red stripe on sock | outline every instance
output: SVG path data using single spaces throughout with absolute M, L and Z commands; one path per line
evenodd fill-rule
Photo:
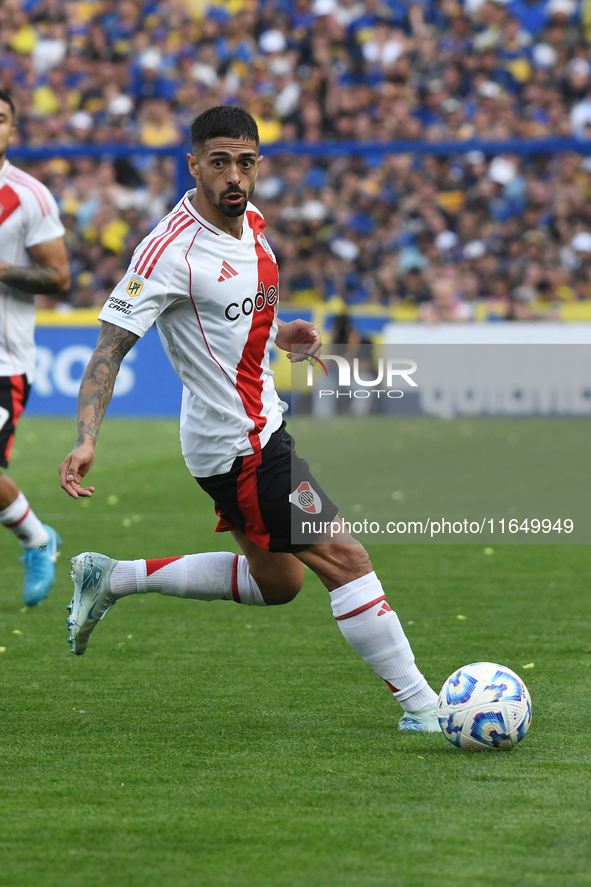
M 241 602 L 238 586 L 238 564 L 239 556 L 235 555 L 233 566 L 231 585 L 232 596 L 234 601 L 240 604 Z
M 28 506 L 27 509 L 24 514 L 20 519 L 13 523 L 7 524 L 5 524 L 5 526 L 12 529 L 13 528 L 19 525 L 19 524 L 23 522 L 30 512 L 30 506 Z
M 336 621 L 340 621 L 354 616 L 372 607 L 386 598 L 385 594 L 374 600 L 363 605 L 348 613 L 338 617 L 335 617 Z
M 400 692 L 399 688 L 396 687 L 386 679 L 383 679 L 388 686 L 394 694 L 395 693 Z
M 146 560 L 146 573 L 147 577 L 151 575 L 168 564 L 169 564 L 182 558 L 182 556 L 177 556 L 175 557 L 164 558 L 156 559 Z

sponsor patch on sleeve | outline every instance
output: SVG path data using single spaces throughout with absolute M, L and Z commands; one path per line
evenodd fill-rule
M 128 315 L 132 315 L 132 305 L 124 300 L 115 297 L 111 295 L 108 300 L 105 307 L 112 310 Z
M 139 296 L 141 293 L 144 285 L 144 281 L 136 277 L 131 277 L 126 288 L 126 292 L 129 297 L 132 298 Z

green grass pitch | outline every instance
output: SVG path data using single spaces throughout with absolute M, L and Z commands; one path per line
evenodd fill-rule
M 332 619 L 327 594 L 311 573 L 301 594 L 291 605 L 263 610 L 146 595 L 122 600 L 94 633 L 84 658 L 68 654 L 65 605 L 70 601 L 69 557 L 89 548 L 120 558 L 155 557 L 233 546 L 229 536 L 214 535 L 212 506 L 183 467 L 175 422 L 106 420 L 91 478 L 97 490 L 91 503 L 70 501 L 57 485 L 57 466 L 74 442 L 74 421 L 26 419 L 20 425 L 11 473 L 42 518 L 59 528 L 64 540 L 56 587 L 43 605 L 23 613 L 18 545 L 8 532 L 0 532 L 0 693 L 0 887 L 324 887 L 439 887 L 444 884 L 574 887 L 591 886 L 590 685 L 591 672 L 590 557 L 586 546 L 495 546 L 491 555 L 480 546 L 375 546 L 369 553 L 411 640 L 420 665 L 436 689 L 457 666 L 479 659 L 497 660 L 522 674 L 533 696 L 534 720 L 525 742 L 512 753 L 462 754 L 439 736 L 402 735 L 395 731 L 400 712 L 385 686 L 345 643 Z

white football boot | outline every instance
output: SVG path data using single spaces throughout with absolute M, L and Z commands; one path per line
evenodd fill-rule
M 68 641 L 71 645 L 73 654 L 81 655 L 85 652 L 91 632 L 117 601 L 110 593 L 110 575 L 118 561 L 101 554 L 93 552 L 85 552 L 72 559 L 70 576 L 75 586 L 73 599 L 68 608 L 71 612 L 66 622 L 71 633 Z
M 437 704 L 433 703 L 425 708 L 415 712 L 408 711 L 404 713 L 398 724 L 398 730 L 408 732 L 440 733 L 441 731 L 437 714 Z

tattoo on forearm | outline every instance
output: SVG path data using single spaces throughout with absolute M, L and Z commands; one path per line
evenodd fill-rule
M 10 285 L 30 293 L 37 294 L 56 295 L 63 294 L 63 290 L 60 284 L 60 273 L 55 269 L 44 267 L 30 267 L 10 266 L 0 270 L 0 282 Z
M 87 437 L 96 442 L 101 424 L 112 395 L 115 382 L 122 360 L 138 339 L 138 335 L 103 321 L 97 345 L 86 369 L 81 383 L 78 401 L 78 446 Z

